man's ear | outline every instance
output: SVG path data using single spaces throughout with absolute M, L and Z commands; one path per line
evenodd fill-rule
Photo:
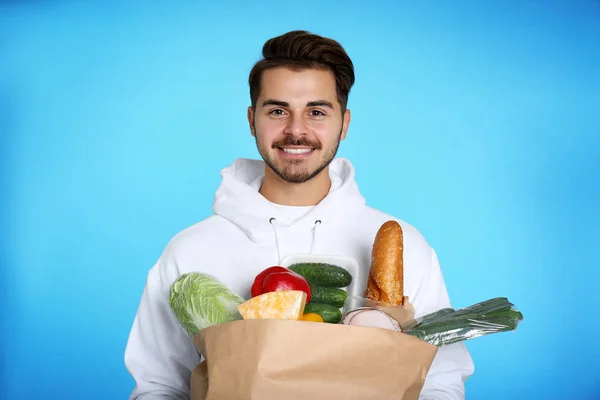
M 254 123 L 254 117 L 255 111 L 253 107 L 251 106 L 249 106 L 247 112 L 248 124 L 249 122 L 250 129 L 252 136 L 256 136 L 254 129 L 255 124 Z
M 347 132 L 351 121 L 351 113 L 349 109 L 346 109 L 343 116 L 343 122 L 342 131 L 341 135 L 340 140 L 344 140 L 346 137 Z

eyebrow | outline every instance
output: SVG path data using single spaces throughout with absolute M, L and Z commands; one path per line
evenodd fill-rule
M 324 100 L 318 100 L 316 101 L 311 101 L 306 104 L 307 107 L 327 107 L 332 109 L 334 108 L 331 102 Z M 269 105 L 273 105 L 283 107 L 289 107 L 289 103 L 288 102 L 272 99 L 267 99 L 269 100 L 265 100 L 262 104 L 263 107 Z

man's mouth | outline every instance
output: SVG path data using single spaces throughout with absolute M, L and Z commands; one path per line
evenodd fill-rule
M 313 149 L 315 148 L 295 148 L 283 147 L 279 147 L 279 149 L 288 154 L 297 155 L 307 154 L 315 150 Z

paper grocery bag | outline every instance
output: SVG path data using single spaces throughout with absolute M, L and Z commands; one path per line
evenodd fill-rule
M 273 399 L 286 400 L 332 400 L 336 399 L 351 400 L 417 400 L 438 347 L 405 334 L 385 329 L 301 321 L 257 319 L 229 322 L 202 330 L 194 338 L 195 344 L 205 359 L 191 374 L 191 400 L 269 400 Z

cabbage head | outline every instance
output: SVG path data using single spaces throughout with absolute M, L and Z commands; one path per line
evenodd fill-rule
M 192 272 L 181 275 L 170 287 L 170 306 L 179 322 L 187 335 L 193 338 L 197 332 L 205 328 L 218 324 L 242 319 L 237 307 L 245 301 L 238 294 L 231 290 L 215 277 L 204 273 Z

